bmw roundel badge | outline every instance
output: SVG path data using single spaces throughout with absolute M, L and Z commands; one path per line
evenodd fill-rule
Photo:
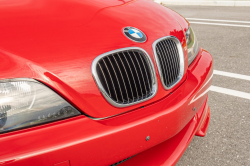
M 140 30 L 136 28 L 132 27 L 125 27 L 123 30 L 123 32 L 127 38 L 128 38 L 133 41 L 142 43 L 146 41 L 146 39 L 147 39 L 145 34 Z

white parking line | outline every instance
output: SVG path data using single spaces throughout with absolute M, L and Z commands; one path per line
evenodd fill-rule
M 215 70 L 214 71 L 213 73 L 217 75 L 226 76 L 228 77 L 240 79 L 250 81 L 250 76 L 233 73 L 221 71 Z
M 217 22 L 224 22 L 233 23 L 237 23 L 250 24 L 250 21 L 243 21 L 229 20 L 223 20 L 211 19 L 207 19 L 193 18 L 186 18 L 187 20 L 196 21 L 202 21 Z
M 210 91 L 212 91 L 225 94 L 233 96 L 242 98 L 247 99 L 249 99 L 250 101 L 250 93 L 247 93 L 239 91 L 229 89 L 215 86 L 211 86 L 210 89 Z
M 241 27 L 250 28 L 250 25 L 244 25 L 232 24 L 228 24 L 214 23 L 200 22 L 196 22 L 190 21 L 191 24 L 197 24 L 212 25 L 227 26 L 237 27 Z

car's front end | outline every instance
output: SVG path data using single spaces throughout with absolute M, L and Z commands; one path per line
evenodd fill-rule
M 105 1 L 92 1 L 88 2 L 79 0 L 67 1 L 51 0 L 27 1 L 0 1 L 0 20 L 5 23 L 0 25 L 0 147 L 0 165 L 93 165 L 111 165 L 119 162 L 123 165 L 174 165 L 188 146 L 194 135 L 205 136 L 209 124 L 210 110 L 207 103 L 208 91 L 211 84 L 213 73 L 213 63 L 212 56 L 206 51 L 199 47 L 195 35 L 188 22 L 182 17 L 173 11 L 157 4 L 150 0 L 126 1 L 113 0 Z

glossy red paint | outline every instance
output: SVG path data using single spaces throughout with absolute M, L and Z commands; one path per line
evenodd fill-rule
M 0 135 L 0 165 L 12 166 L 69 164 L 73 166 L 84 165 L 110 165 L 134 155 L 139 154 L 123 164 L 140 165 L 137 163 L 146 163 L 147 156 L 154 155 L 147 163 L 157 165 L 170 165 L 176 163 L 188 145 L 194 135 L 205 136 L 208 127 L 210 112 L 207 102 L 208 89 L 211 84 L 213 72 L 213 61 L 211 55 L 202 48 L 192 64 L 188 67 L 186 40 L 184 34 L 189 25 L 185 19 L 171 10 L 156 4 L 150 0 L 107 0 L 103 1 L 97 0 L 86 1 L 82 0 L 0 0 L 0 22 L 5 23 L 0 25 L 0 79 L 21 78 L 33 78 L 45 84 L 63 97 L 80 111 L 92 117 L 100 118 L 118 114 L 120 115 L 100 120 L 94 120 L 84 115 L 38 126 L 11 132 Z M 124 108 L 115 108 L 106 101 L 96 85 L 91 73 L 91 63 L 99 55 L 112 50 L 133 46 L 143 48 L 152 59 L 157 76 L 158 88 L 156 96 L 152 99 L 136 105 Z M 183 47 L 185 58 L 185 71 L 183 79 L 171 90 L 164 90 L 160 80 L 153 53 L 152 45 L 155 40 L 168 35 L 176 36 L 180 41 Z M 136 43 L 126 38 L 122 33 L 122 27 L 132 26 L 144 31 L 148 40 L 144 43 Z M 147 136 L 151 136 L 149 141 L 145 140 Z
M 0 79 L 15 78 L 23 77 L 28 78 L 33 78 L 42 82 L 53 89 L 80 110 L 92 117 L 100 118 L 109 116 L 132 110 L 159 100 L 176 89 L 165 91 L 160 83 L 158 87 L 158 92 L 154 98 L 148 101 L 132 106 L 118 109 L 109 104 L 101 94 L 92 76 L 91 69 L 92 61 L 99 55 L 116 49 L 135 46 L 140 47 L 148 52 L 156 68 L 156 63 L 154 59 L 152 44 L 154 41 L 164 36 L 172 35 L 178 37 L 184 49 L 186 46 L 185 36 L 182 28 L 172 15 L 173 11 L 166 8 L 155 3 L 151 0 L 128 1 L 110 0 L 105 1 L 61 0 L 2 0 L 0 3 L 0 21 L 5 24 L 0 24 L 0 61 L 4 64 L 0 68 Z M 146 43 L 137 43 L 127 39 L 122 33 L 122 29 L 127 26 L 133 26 L 143 31 L 147 37 Z M 186 79 L 186 73 L 176 88 Z M 185 50 L 185 57 L 186 63 L 185 72 L 187 68 L 187 53 Z M 158 76 L 158 82 L 161 82 Z

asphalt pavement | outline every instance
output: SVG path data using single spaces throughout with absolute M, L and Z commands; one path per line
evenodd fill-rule
M 167 6 L 176 11 L 188 19 L 197 36 L 200 46 L 208 51 L 213 55 L 214 61 L 214 76 L 211 90 L 209 93 L 209 104 L 211 111 L 211 116 L 210 125 L 207 134 L 204 138 L 200 137 L 195 137 L 177 164 L 178 166 L 197 165 L 211 166 L 218 165 L 230 165 L 235 166 L 246 165 L 250 165 L 250 7 L 217 7 L 195 6 Z

